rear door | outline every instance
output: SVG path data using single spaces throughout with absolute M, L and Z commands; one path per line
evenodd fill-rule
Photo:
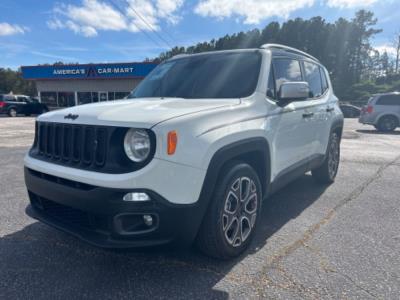
M 378 100 L 376 101 L 374 109 L 376 109 L 376 113 L 378 114 L 378 118 L 384 115 L 392 114 L 398 117 L 400 122 L 400 94 L 387 94 L 389 95 L 384 95 L 380 96 Z
M 328 92 L 328 83 L 324 69 L 319 64 L 309 61 L 304 61 L 303 64 L 305 79 L 308 83 L 310 88 L 309 109 L 313 116 L 312 125 L 313 137 L 310 146 L 310 153 L 317 155 L 320 154 L 325 154 L 330 132 L 330 127 L 334 110 L 334 103 L 329 103 L 330 96 Z
M 20 113 L 26 114 L 30 114 L 31 113 L 31 109 L 30 104 L 27 99 L 27 97 L 21 96 L 17 96 L 17 111 Z

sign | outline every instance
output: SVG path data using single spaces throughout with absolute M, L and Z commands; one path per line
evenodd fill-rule
M 65 79 L 108 79 L 131 78 L 142 78 L 148 75 L 157 65 L 156 63 L 122 63 L 118 64 L 93 64 L 71 65 L 34 66 L 21 66 L 23 78 L 29 80 L 50 79 L 48 80 Z

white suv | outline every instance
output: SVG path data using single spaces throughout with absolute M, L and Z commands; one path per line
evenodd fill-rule
M 159 65 L 131 94 L 127 100 L 78 106 L 45 114 L 37 118 L 34 144 L 25 158 L 25 179 L 31 203 L 26 210 L 31 216 L 101 247 L 135 247 L 180 242 L 191 245 L 194 240 L 203 252 L 214 257 L 225 258 L 235 257 L 244 251 L 250 242 L 255 230 L 263 199 L 290 181 L 310 170 L 317 181 L 324 183 L 333 183 L 338 168 L 343 119 L 326 70 L 314 57 L 295 49 L 279 45 L 267 44 L 258 49 L 213 52 L 175 57 Z
M 359 122 L 363 124 L 373 125 L 377 130 L 384 132 L 391 132 L 395 130 L 400 126 L 400 92 L 391 92 L 393 93 L 378 94 L 371 97 L 368 101 L 367 105 L 362 108 L 361 113 L 359 118 Z

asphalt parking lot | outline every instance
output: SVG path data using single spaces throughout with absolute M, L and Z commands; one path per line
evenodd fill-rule
M 342 146 L 342 158 L 337 181 L 329 187 L 315 185 L 310 175 L 306 174 L 269 199 L 263 208 L 262 221 L 250 250 L 240 258 L 229 262 L 216 261 L 205 257 L 195 251 L 178 251 L 171 249 L 153 249 L 115 252 L 94 248 L 72 237 L 33 220 L 25 215 L 24 211 L 28 202 L 23 180 L 23 158 L 32 141 L 34 118 L 1 118 L 0 124 L 0 299 L 74 299 L 78 298 L 103 299 L 160 299 L 255 299 L 260 298 L 283 299 L 400 299 L 400 131 L 390 134 L 379 134 L 371 127 L 359 125 L 356 120 L 346 120 Z

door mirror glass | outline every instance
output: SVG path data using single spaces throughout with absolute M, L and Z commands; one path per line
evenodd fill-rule
M 309 96 L 310 90 L 309 86 L 307 82 L 283 82 L 280 87 L 278 95 L 279 101 L 280 102 L 285 103 L 289 103 L 295 101 L 302 101 L 306 100 Z

